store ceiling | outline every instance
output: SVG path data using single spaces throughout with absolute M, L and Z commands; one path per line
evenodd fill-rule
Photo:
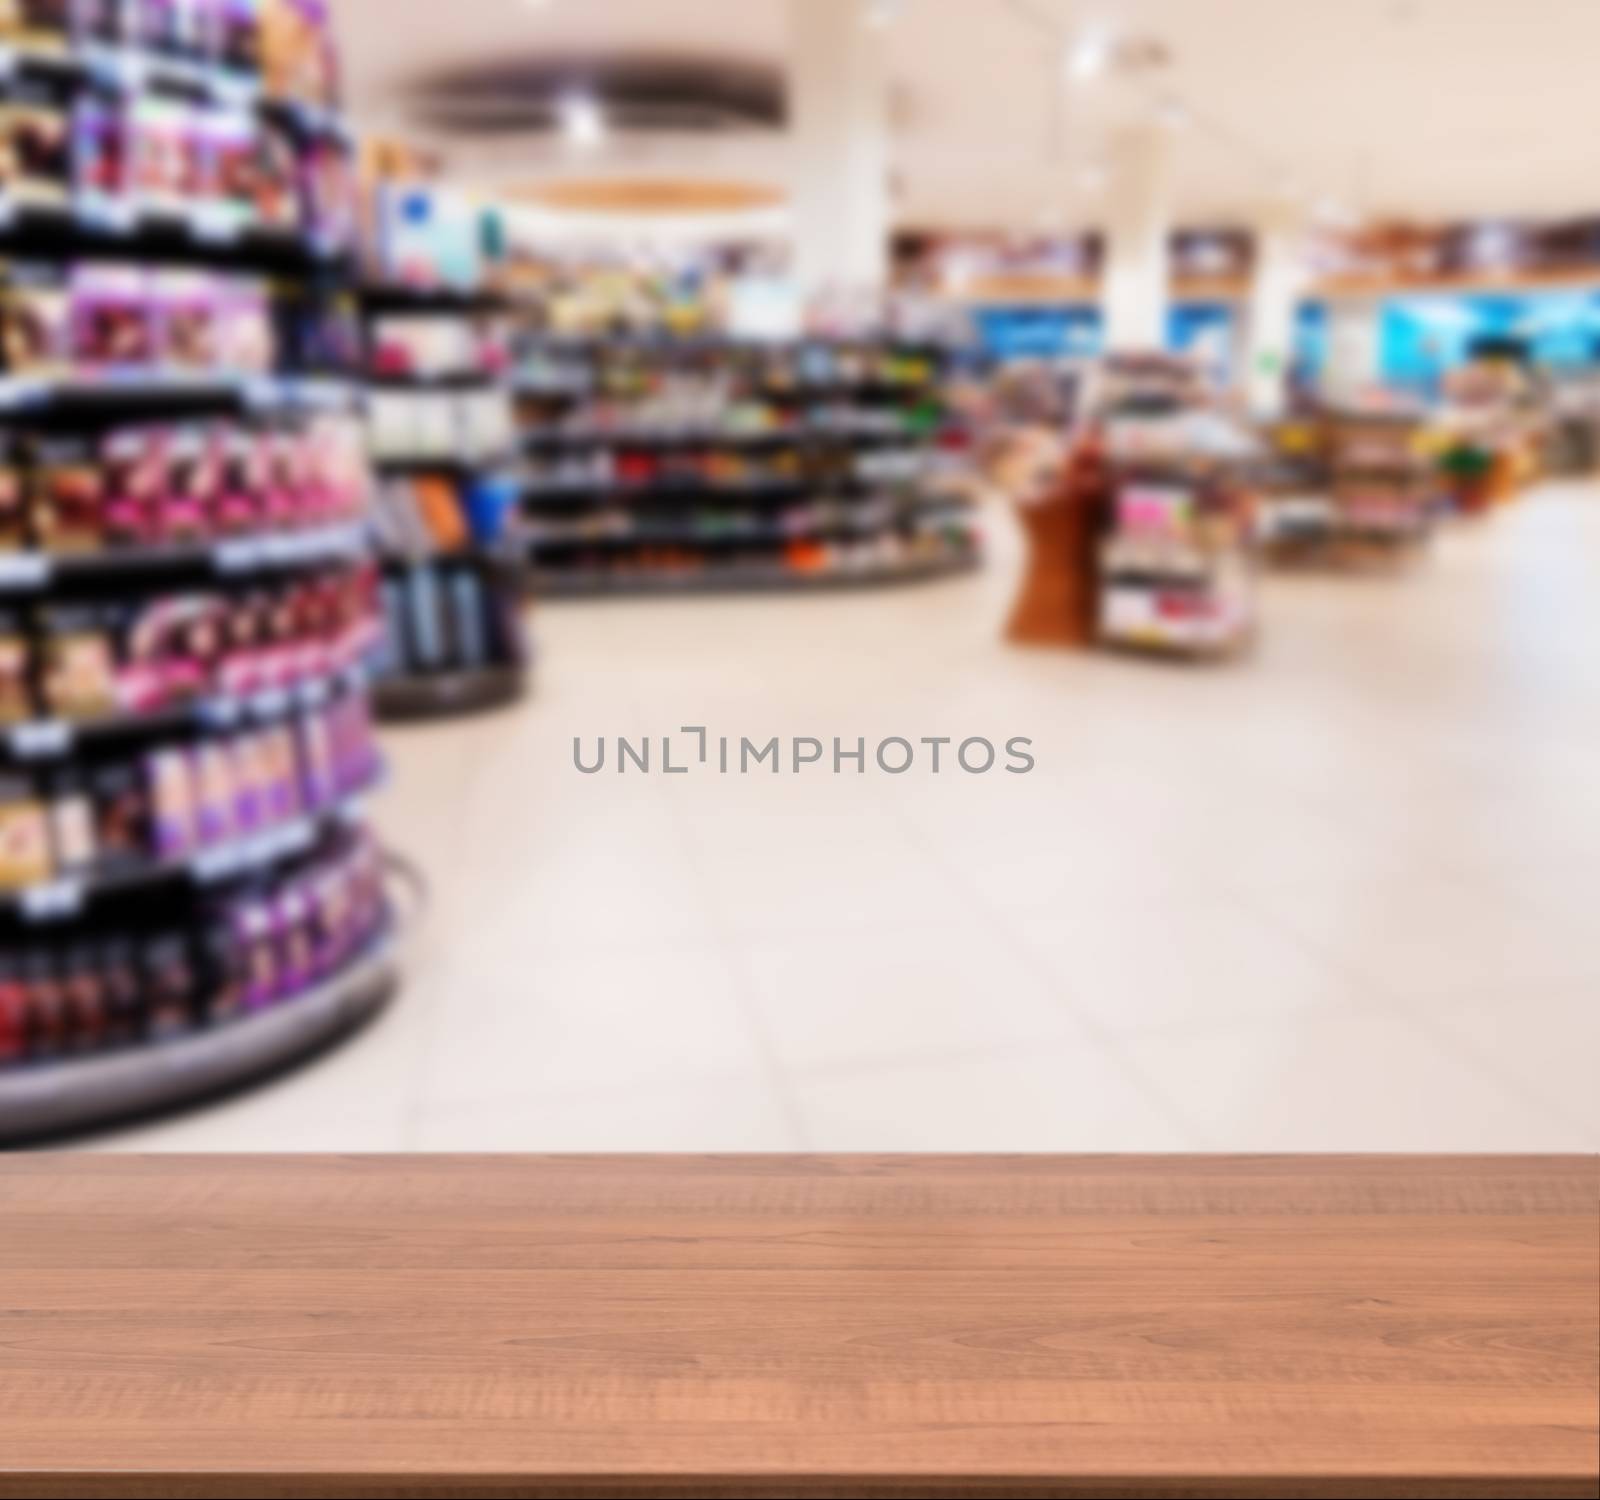
M 894 99 L 897 218 L 904 226 L 1032 229 L 1096 225 L 1107 189 L 1098 179 L 1116 129 L 1161 111 L 1177 121 L 1179 216 L 1191 223 L 1235 222 L 1286 189 L 1324 210 L 1384 219 L 1579 214 L 1600 209 L 1600 97 L 1593 82 L 1600 53 L 1600 0 L 951 0 L 902 0 L 884 35 Z M 549 56 L 684 59 L 741 66 L 781 65 L 785 48 L 786 0 L 409 0 L 332 0 L 345 43 L 352 109 L 366 127 L 429 138 L 412 99 L 420 81 L 444 68 L 538 61 Z M 462 177 L 517 179 L 612 172 L 781 177 L 781 143 L 770 130 L 694 131 L 621 132 L 581 154 L 547 132 L 462 142 L 451 150 Z M 1068 40 L 1101 27 L 1115 36 L 1162 44 L 1171 61 L 1150 71 L 1069 83 L 1062 57 Z

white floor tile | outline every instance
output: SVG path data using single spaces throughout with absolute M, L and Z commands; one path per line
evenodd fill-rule
M 793 1082 L 810 1148 L 823 1151 L 988 1152 L 1064 1152 L 1182 1151 L 1193 1147 L 1193 1138 L 1129 1079 L 1113 1058 L 1096 1044 L 1078 1041 L 1036 1045 L 1002 1053 L 934 1063 L 810 1073 L 796 1076 Z
M 413 1150 L 434 1151 L 560 1153 L 659 1152 L 783 1152 L 801 1150 L 804 1143 L 775 1095 L 759 1077 L 738 1075 L 649 1087 L 600 1087 L 556 1096 L 527 1092 L 513 1098 L 454 1108 L 433 1108 L 423 1114 L 414 1136 Z
M 1083 1033 L 1063 995 L 1024 964 L 986 923 L 970 919 L 963 925 L 916 926 L 752 943 L 740 949 L 739 966 L 748 975 L 765 1031 L 781 1064 L 796 1069 L 959 1055 L 998 1045 L 1082 1039 Z
M 1583 1135 L 1559 1116 L 1443 1046 L 1426 1031 L 1401 1016 L 1331 1016 L 1323 1014 L 1253 1024 L 1210 1034 L 1128 1039 L 1118 1044 L 1142 1076 L 1149 1078 L 1191 1126 L 1204 1148 L 1226 1152 L 1558 1152 L 1584 1149 Z

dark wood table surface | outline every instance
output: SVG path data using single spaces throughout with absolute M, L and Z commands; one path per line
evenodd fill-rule
M 1600 1164 L 1588 1158 L 148 1158 L 40 1155 L 0 1159 L 0 1496 L 1596 1495 L 1600 1304 Z

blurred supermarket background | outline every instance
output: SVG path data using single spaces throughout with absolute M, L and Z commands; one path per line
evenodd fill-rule
M 125 1150 L 1595 1150 L 1600 1013 L 1600 225 L 1590 0 L 727 0 L 13 0 L 0 27 L 0 1141 Z

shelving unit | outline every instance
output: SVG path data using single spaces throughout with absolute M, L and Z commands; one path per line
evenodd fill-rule
M 925 578 L 975 567 L 982 555 L 960 474 L 964 434 L 946 406 L 941 389 L 956 354 L 937 346 L 871 340 L 758 343 L 721 338 L 572 338 L 526 334 L 516 349 L 516 388 L 526 470 L 524 497 L 536 589 L 550 597 L 685 591 L 697 588 L 795 588 Z
M 382 776 L 369 722 L 367 658 L 377 637 L 377 592 L 365 530 L 369 488 L 352 366 L 350 140 L 334 105 L 335 62 L 318 12 L 287 0 L 266 0 L 219 31 L 139 32 L 158 8 L 30 7 L 24 46 L 0 25 L 0 128 L 28 147 L 0 157 L 0 850 L 0 1145 L 82 1129 L 204 1098 L 281 1068 L 352 1029 L 381 1005 L 397 983 L 392 920 L 364 804 Z
M 1246 480 L 1255 447 L 1218 406 L 1190 360 L 1165 355 L 1127 355 L 1108 358 L 1100 377 L 1102 414 L 1106 429 L 1108 502 L 1099 552 L 1099 637 L 1104 645 L 1193 657 L 1220 657 L 1244 650 L 1254 639 L 1257 626 L 1255 498 Z
M 1100 561 L 1100 635 L 1108 645 L 1199 655 L 1222 655 L 1241 649 L 1254 635 L 1257 605 L 1249 503 L 1233 479 L 1204 465 L 1146 460 L 1116 468 L 1112 533 L 1102 542 Z
M 526 694 L 533 649 L 521 613 L 526 594 L 525 562 L 506 522 L 518 499 L 516 480 L 506 477 L 517 461 L 502 341 L 495 326 L 502 305 L 493 295 L 447 288 L 370 287 L 364 295 L 373 461 L 380 475 L 386 636 L 375 697 L 382 719 L 396 723 L 459 717 L 513 704 Z

